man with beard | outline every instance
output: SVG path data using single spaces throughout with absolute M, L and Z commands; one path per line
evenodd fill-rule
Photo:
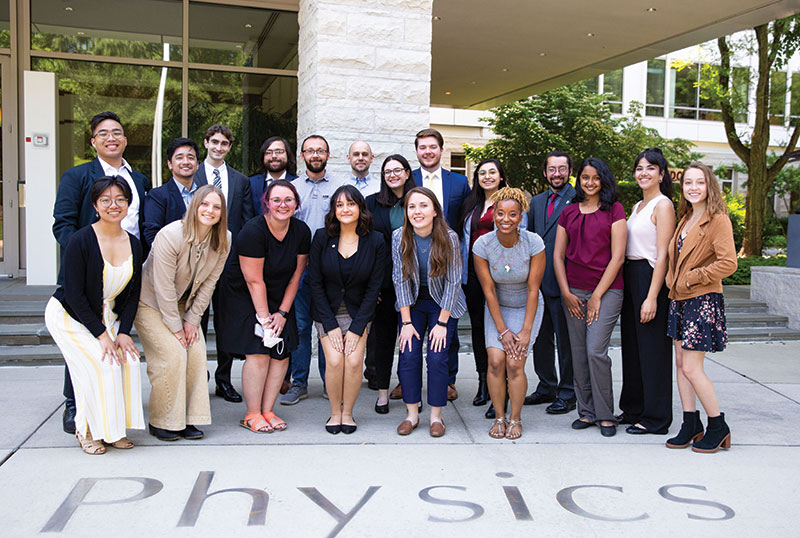
M 332 179 L 327 173 L 326 166 L 329 155 L 329 145 L 323 136 L 313 134 L 307 137 L 301 145 L 301 152 L 306 165 L 306 171 L 293 181 L 300 199 L 300 208 L 296 216 L 310 227 L 312 236 L 319 229 L 324 227 L 324 219 L 329 210 L 331 197 L 341 183 Z M 313 322 L 310 307 L 310 291 L 305 279 L 304 273 L 295 301 L 296 316 L 300 341 L 297 350 L 292 353 L 291 362 L 292 377 L 291 388 L 281 397 L 280 404 L 285 405 L 293 405 L 308 397 L 307 388 L 311 357 L 311 327 Z M 317 342 L 319 371 L 324 384 L 325 374 L 325 360 L 321 345 Z M 323 385 L 323 398 L 328 396 Z
M 370 168 L 374 156 L 368 143 L 360 140 L 351 144 L 347 155 L 347 159 L 351 166 L 351 180 L 365 198 L 370 195 L 378 192 L 380 188 L 380 179 L 373 179 L 370 174 Z
M 262 198 L 267 186 L 273 181 L 279 179 L 285 179 L 289 181 L 296 179 L 296 159 L 294 154 L 291 150 L 287 140 L 278 136 L 271 136 L 260 147 L 261 161 L 263 165 L 263 172 L 249 177 L 253 208 L 256 215 L 263 214 Z
M 552 414 L 565 414 L 576 407 L 573 379 L 572 358 L 565 316 L 561 303 L 561 293 L 554 273 L 553 254 L 559 217 L 562 211 L 573 199 L 576 190 L 568 183 L 573 168 L 571 158 L 566 152 L 552 151 L 547 156 L 543 165 L 543 172 L 550 188 L 532 198 L 528 218 L 528 229 L 536 233 L 545 241 L 546 267 L 541 286 L 545 304 L 543 321 L 533 347 L 534 370 L 539 378 L 537 389 L 525 398 L 525 406 L 553 402 L 545 410 Z M 558 375 L 555 368 L 554 333 L 557 345 L 559 369 Z

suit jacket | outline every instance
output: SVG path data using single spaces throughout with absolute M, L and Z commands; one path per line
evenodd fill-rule
M 143 242 L 148 250 L 153 243 L 156 235 L 164 226 L 182 218 L 186 210 L 184 202 L 179 189 L 171 177 L 168 182 L 157 188 L 150 190 L 145 199 L 142 212 L 144 229 Z M 206 183 L 196 183 L 201 186 Z
M 255 215 L 263 214 L 262 199 L 265 189 L 265 173 L 259 173 L 249 177 L 253 211 Z M 294 181 L 298 176 L 287 173 L 285 179 L 289 181 Z
M 58 281 L 63 284 L 64 253 L 71 237 L 78 230 L 98 220 L 96 213 L 91 201 L 91 188 L 96 180 L 105 175 L 99 160 L 96 158 L 91 161 L 66 170 L 62 175 L 60 181 L 53 213 L 54 221 L 52 228 L 55 237 L 61 248 L 62 269 L 59 273 Z M 141 206 L 143 207 L 146 193 L 150 190 L 151 184 L 149 179 L 139 172 L 132 170 L 131 175 L 139 196 Z M 140 238 L 144 237 L 142 210 L 140 208 L 139 223 Z
M 182 319 L 194 325 L 199 326 L 204 312 L 208 306 L 218 279 L 225 265 L 231 245 L 231 233 L 227 230 L 228 246 L 222 251 L 213 251 L 208 242 L 203 249 L 194 243 L 187 243 L 183 237 L 183 223 L 179 220 L 167 225 L 158 233 L 152 246 L 152 253 L 143 265 L 140 301 L 144 304 L 161 312 L 164 323 L 172 333 L 182 330 Z M 188 295 L 185 304 L 185 314 L 181 319 L 178 303 L 185 293 Z
M 453 230 L 457 229 L 458 220 L 460 215 L 460 208 L 470 189 L 466 176 L 441 168 L 444 203 L 442 208 L 446 222 Z M 423 184 L 421 169 L 418 168 L 411 171 L 416 185 L 421 187 Z
M 366 206 L 373 216 L 373 226 L 375 231 L 379 233 L 383 237 L 387 259 L 384 265 L 384 277 L 382 287 L 387 288 L 393 287 L 392 278 L 392 264 L 391 260 L 392 230 L 390 218 L 390 208 L 377 203 L 377 193 L 368 196 L 366 199 Z
M 568 184 L 554 207 L 552 214 L 548 219 L 546 209 L 551 193 L 549 188 L 531 199 L 528 217 L 528 230 L 537 233 L 545 242 L 546 266 L 541 286 L 542 294 L 549 297 L 559 297 L 561 293 L 555 275 L 553 265 L 553 254 L 556 236 L 558 219 L 563 209 L 571 202 L 575 195 L 575 189 Z
M 312 300 L 312 318 L 323 325 L 326 332 L 334 329 L 339 326 L 334 315 L 343 301 L 352 321 L 348 331 L 361 336 L 368 322 L 373 318 L 383 279 L 386 251 L 383 237 L 377 232 L 373 231 L 359 238 L 358 250 L 353 254 L 353 271 L 343 275 L 340 269 L 338 247 L 339 237 L 331 237 L 323 227 L 317 230 L 312 241 L 309 259 L 307 280 Z
M 226 167 L 228 176 L 228 195 L 226 200 L 227 214 L 227 227 L 235 239 L 243 225 L 255 215 L 251 202 L 251 188 L 249 179 L 243 174 L 233 168 L 226 163 Z M 209 182 L 205 174 L 205 164 L 201 163 L 195 175 L 195 181 L 198 185 L 213 184 L 213 179 Z

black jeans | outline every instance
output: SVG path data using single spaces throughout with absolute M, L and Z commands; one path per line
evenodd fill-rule
M 471 329 L 472 345 L 476 369 L 477 373 L 487 373 L 488 369 L 488 356 L 486 348 L 485 337 L 484 321 L 485 299 L 483 291 L 473 266 L 472 260 L 470 258 L 467 284 L 463 286 L 466 299 L 466 304 L 470 319 Z

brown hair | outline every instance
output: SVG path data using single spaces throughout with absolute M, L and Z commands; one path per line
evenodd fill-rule
M 717 214 L 728 214 L 728 209 L 717 178 L 709 166 L 700 162 L 694 161 L 689 164 L 683 171 L 683 177 L 688 170 L 693 169 L 698 169 L 704 174 L 705 178 L 707 191 L 706 210 L 710 218 Z M 685 199 L 683 192 L 683 179 L 681 182 L 681 198 L 678 207 L 678 221 L 692 214 L 692 206 L 690 202 Z
M 436 138 L 440 148 L 443 148 L 444 142 L 442 134 L 437 130 L 432 128 L 428 128 L 420 131 L 416 134 L 414 143 L 416 148 L 418 147 L 418 143 L 419 139 L 428 137 L 432 137 Z
M 333 194 L 330 199 L 329 211 L 326 215 L 324 220 L 326 232 L 330 237 L 338 237 L 341 233 L 341 224 L 336 216 L 336 205 L 341 196 L 347 201 L 355 202 L 359 210 L 359 214 L 355 232 L 359 236 L 365 236 L 373 230 L 373 218 L 366 206 L 365 200 L 358 188 L 351 184 L 347 184 L 339 187 Z
M 522 212 L 527 212 L 529 208 L 529 204 L 523 191 L 519 189 L 511 187 L 504 187 L 494 193 L 491 198 L 492 203 L 496 206 L 499 202 L 507 200 L 513 200 L 518 203 Z
M 233 144 L 234 138 L 231 129 L 226 126 L 219 124 L 214 124 L 208 128 L 204 136 L 204 140 L 209 140 L 213 135 L 218 133 L 225 137 L 229 143 Z
M 279 180 L 275 180 L 270 183 L 261 198 L 262 210 L 265 215 L 269 213 L 268 207 L 268 203 L 272 190 L 277 187 L 283 187 L 288 189 L 292 192 L 295 199 L 295 211 L 299 211 L 301 206 L 298 192 L 292 182 L 285 179 L 281 179 Z
M 217 252 L 227 249 L 228 245 L 227 236 L 227 214 L 226 201 L 223 192 L 218 188 L 213 185 L 205 185 L 200 187 L 196 190 L 188 207 L 182 219 L 183 225 L 183 235 L 186 242 L 191 243 L 199 242 L 201 239 L 198 235 L 198 229 L 199 225 L 197 215 L 200 205 L 209 193 L 214 193 L 219 196 L 221 203 L 221 213 L 219 221 L 213 225 L 210 234 L 210 245 L 213 250 Z
M 441 207 L 434 193 L 429 189 L 422 187 L 414 187 L 407 192 L 404 198 L 404 215 L 401 239 L 401 257 L 404 279 L 410 279 L 412 275 L 412 268 L 416 259 L 416 251 L 413 226 L 409 222 L 407 211 L 407 206 L 412 195 L 420 194 L 428 198 L 433 205 L 435 213 L 432 232 L 431 250 L 429 255 L 430 277 L 437 277 L 446 273 L 449 261 L 455 259 L 458 253 L 452 251 L 448 227 L 444 219 Z

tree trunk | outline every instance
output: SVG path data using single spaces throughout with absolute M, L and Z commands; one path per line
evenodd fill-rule
M 748 168 L 747 192 L 745 204 L 746 213 L 744 238 L 742 246 L 742 254 L 748 256 L 760 256 L 762 249 L 762 237 L 767 193 L 769 189 L 769 183 L 765 159 L 760 155 L 753 153 L 751 157 L 751 162 Z

